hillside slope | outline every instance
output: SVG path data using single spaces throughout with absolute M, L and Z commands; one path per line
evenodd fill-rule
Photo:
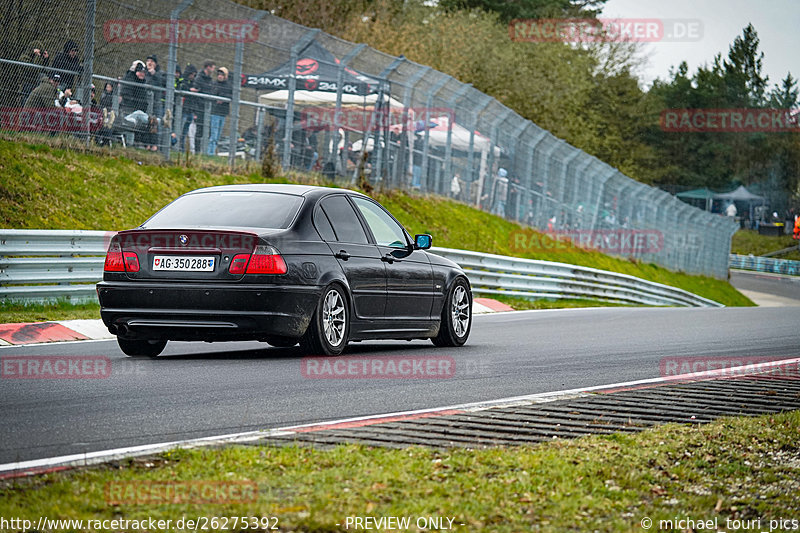
M 135 151 L 113 152 L 94 151 L 90 153 L 55 148 L 46 145 L 0 139 L 0 226 L 7 228 L 34 229 L 75 229 L 118 230 L 135 227 L 164 205 L 182 193 L 204 186 L 250 182 L 290 181 L 286 179 L 266 180 L 256 173 L 230 174 L 218 167 L 199 168 L 162 165 L 156 156 Z M 398 191 L 373 194 L 413 233 L 432 233 L 435 245 L 575 264 L 619 272 L 678 287 L 730 306 L 744 306 L 753 304 L 725 281 L 673 272 L 651 264 L 642 264 L 567 245 L 561 245 L 555 250 L 515 250 L 514 239 L 522 231 L 546 242 L 547 237 L 534 234 L 518 225 L 461 203 L 433 196 L 413 195 Z M 314 176 L 295 176 L 295 180 L 317 183 Z

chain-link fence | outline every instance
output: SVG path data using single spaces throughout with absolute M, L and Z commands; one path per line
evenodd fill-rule
M 415 190 L 447 196 L 561 237 L 611 253 L 687 272 L 725 277 L 734 225 L 731 220 L 696 209 L 659 190 L 634 181 L 613 168 L 557 138 L 476 89 L 436 70 L 325 34 L 225 0 L 89 0 L 69 3 L 41 0 L 37 2 L 6 2 L 0 59 L 0 127 L 6 131 L 40 135 L 69 135 L 100 144 L 158 151 L 169 161 L 178 152 L 204 157 L 224 157 L 232 167 L 246 160 L 273 159 L 276 164 L 320 173 L 327 179 L 345 185 L 365 178 L 374 186 Z M 521 252 L 550 247 L 543 240 L 516 240 Z

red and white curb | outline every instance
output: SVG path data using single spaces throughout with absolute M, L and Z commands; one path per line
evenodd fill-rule
M 102 340 L 115 338 L 108 330 L 100 319 L 86 319 L 84 320 L 72 320 L 32 323 L 22 323 L 0 324 L 0 346 L 84 340 Z M 511 307 L 498 301 L 487 298 L 475 298 L 473 304 L 473 314 L 485 314 L 489 313 L 513 311 Z
M 0 324 L 0 346 L 55 342 L 106 339 L 113 338 L 101 320 L 73 320 L 31 323 L 22 323 Z
M 800 357 L 759 364 L 757 368 L 744 366 L 595 386 L 512 397 L 488 401 L 468 403 L 444 407 L 365 416 L 254 431 L 113 449 L 41 459 L 9 463 L 0 465 L 0 479 L 48 473 L 75 467 L 86 466 L 164 452 L 175 448 L 193 448 L 213 445 L 246 443 L 273 436 L 281 436 L 318 431 L 362 427 L 382 423 L 444 416 L 456 414 L 482 411 L 490 409 L 522 406 L 588 396 L 591 393 L 609 393 L 668 383 L 721 379 L 761 373 L 772 368 L 800 363 Z

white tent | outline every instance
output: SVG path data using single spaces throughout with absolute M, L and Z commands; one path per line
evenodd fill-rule
M 294 94 L 294 104 L 300 106 L 335 106 L 336 102 L 336 93 L 319 91 L 296 90 Z M 341 101 L 343 106 L 347 107 L 356 106 L 374 106 L 378 98 L 378 94 L 362 95 L 342 94 Z M 263 94 L 258 97 L 259 103 L 270 105 L 283 105 L 288 102 L 289 94 L 289 90 L 281 90 Z M 391 108 L 403 108 L 403 104 L 384 94 L 384 101 L 388 101 Z

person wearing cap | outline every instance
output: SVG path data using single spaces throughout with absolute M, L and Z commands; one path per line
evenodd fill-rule
M 215 155 L 217 144 L 221 135 L 225 120 L 229 112 L 230 105 L 229 101 L 223 100 L 216 100 L 212 103 L 211 116 L 211 122 L 209 136 L 209 142 L 207 150 L 207 155 Z M 228 69 L 220 66 L 217 70 L 217 78 L 213 86 L 213 95 L 228 99 L 232 98 L 232 87 L 228 75 Z
M 72 71 L 80 74 L 83 70 L 82 64 L 78 58 L 78 45 L 72 40 L 67 40 L 64 46 L 63 52 L 59 52 L 54 59 L 52 66 L 54 68 Z M 75 80 L 75 74 L 61 74 L 61 85 L 65 88 L 73 88 Z
M 126 121 L 136 124 L 137 128 L 136 135 L 136 141 L 144 145 L 149 150 L 157 149 L 152 133 L 148 131 L 142 131 L 141 126 L 150 121 L 147 113 L 148 101 L 146 86 L 146 66 L 141 60 L 135 60 L 123 78 L 123 82 L 120 93 L 120 116 L 124 117 Z
M 154 53 L 146 57 L 145 66 L 146 66 L 145 79 L 147 84 L 152 86 L 166 88 L 166 73 L 160 69 L 157 56 Z M 154 114 L 159 117 L 163 116 L 164 112 L 165 91 L 154 91 Z
M 30 93 L 38 86 L 42 72 L 42 68 L 36 68 L 32 66 L 19 67 L 20 101 L 23 105 Z M 50 62 L 49 52 L 45 49 L 41 41 L 33 40 L 28 45 L 25 52 L 19 58 L 20 62 L 41 67 L 45 67 L 49 66 Z
M 29 95 L 25 102 L 24 107 L 29 108 L 47 108 L 58 107 L 56 102 L 59 98 L 59 92 L 58 87 L 60 80 L 60 74 L 53 72 L 41 75 L 39 84 Z

